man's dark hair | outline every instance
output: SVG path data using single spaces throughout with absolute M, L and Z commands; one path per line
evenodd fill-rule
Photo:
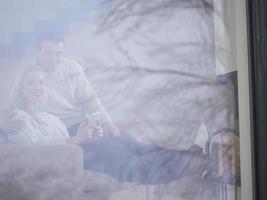
M 58 32 L 45 32 L 40 34 L 39 33 L 38 40 L 38 47 L 40 48 L 42 42 L 48 41 L 49 42 L 63 42 L 64 44 L 64 37 L 62 33 Z

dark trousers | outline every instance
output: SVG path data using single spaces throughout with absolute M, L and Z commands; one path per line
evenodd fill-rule
M 202 174 L 206 167 L 206 161 L 204 156 L 200 150 L 173 150 L 167 149 L 153 145 L 142 144 L 126 133 L 124 132 L 118 137 L 103 136 L 105 137 L 95 139 L 88 143 L 81 146 L 84 152 L 84 169 L 102 172 L 108 174 L 120 181 L 135 182 L 146 184 L 162 184 L 170 182 L 185 176 L 196 175 L 202 175 Z M 71 136 L 75 133 L 77 125 L 69 129 Z

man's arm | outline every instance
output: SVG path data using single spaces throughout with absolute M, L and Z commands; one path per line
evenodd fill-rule
M 105 109 L 97 95 L 89 82 L 81 66 L 77 63 L 76 86 L 76 99 L 83 109 L 83 110 L 89 114 L 100 112 L 102 113 L 101 120 L 101 124 L 103 127 L 105 132 L 109 132 L 113 135 L 116 136 L 120 135 L 119 129 L 114 125 L 110 116 L 106 109 Z

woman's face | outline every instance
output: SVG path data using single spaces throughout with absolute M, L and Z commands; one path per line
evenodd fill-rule
M 40 71 L 34 69 L 27 72 L 26 73 L 23 78 L 20 87 L 20 93 L 25 103 L 30 104 L 37 104 L 41 102 L 45 97 L 45 79 L 43 75 Z

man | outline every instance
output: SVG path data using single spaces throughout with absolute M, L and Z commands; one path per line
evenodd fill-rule
M 47 76 L 47 83 L 50 90 L 48 98 L 47 110 L 60 118 L 66 125 L 69 129 L 72 135 L 75 134 L 75 129 L 92 113 L 101 113 L 102 115 L 101 119 L 102 125 L 107 130 L 114 136 L 119 134 L 118 129 L 113 124 L 109 115 L 102 105 L 87 79 L 81 66 L 76 61 L 68 59 L 61 58 L 64 48 L 64 39 L 61 35 L 51 34 L 45 34 L 40 38 L 39 45 L 39 53 L 37 63 L 38 66 L 43 69 Z
M 46 110 L 51 113 L 59 117 L 66 125 L 71 135 L 75 135 L 77 130 L 87 119 L 88 115 L 91 116 L 95 113 L 101 113 L 101 118 L 100 123 L 104 130 L 104 136 L 93 138 L 91 142 L 82 146 L 88 163 L 84 163 L 85 168 L 106 173 L 122 181 L 131 181 L 152 184 L 160 184 L 169 182 L 189 174 L 197 174 L 201 175 L 206 165 L 204 158 L 200 151 L 183 151 L 169 150 L 155 146 L 147 145 L 138 142 L 132 137 L 125 133 L 121 133 L 117 127 L 113 124 L 109 115 L 103 106 L 89 83 L 81 66 L 74 60 L 61 58 L 64 48 L 64 40 L 63 36 L 53 33 L 49 33 L 44 35 L 40 38 L 39 45 L 39 52 L 37 61 L 37 65 L 44 71 L 49 89 Z M 12 116 L 9 117 L 4 117 L 0 122 L 0 128 L 10 134 L 15 130 L 21 127 L 21 122 L 12 120 Z

